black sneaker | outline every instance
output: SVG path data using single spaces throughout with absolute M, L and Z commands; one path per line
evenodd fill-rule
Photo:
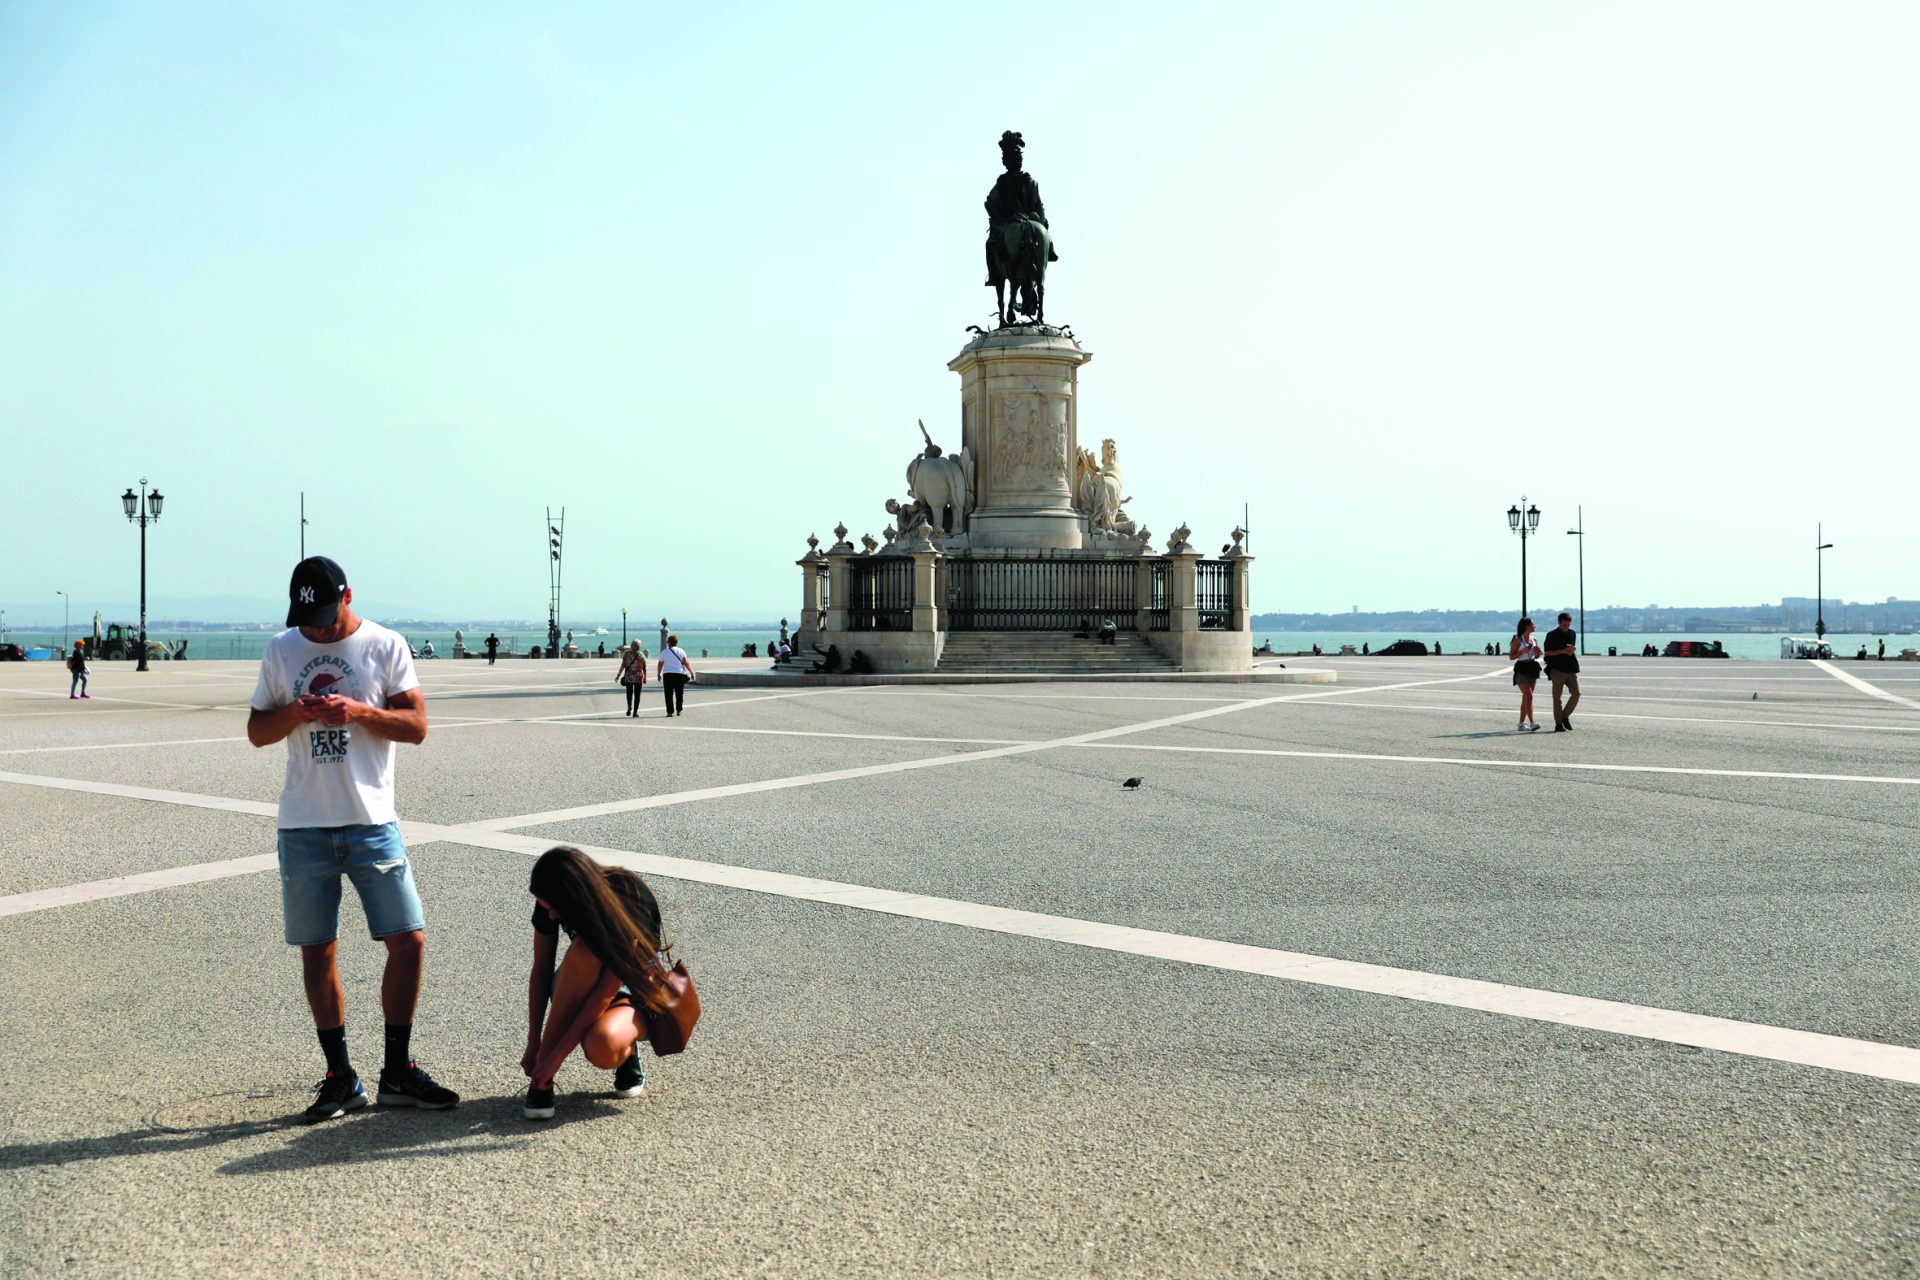
M 529 1086 L 523 1106 L 523 1114 L 527 1119 L 536 1120 L 552 1119 L 555 1113 L 555 1091 L 553 1087 L 539 1088 Z
M 1562 721 L 1564 729 L 1571 731 L 1573 727 L 1570 716 L 1569 716 Z
M 438 1084 L 411 1060 L 403 1071 L 395 1072 L 383 1069 L 379 1081 L 377 1099 L 382 1106 L 410 1106 L 431 1110 L 450 1109 L 458 1103 L 460 1097 L 457 1093 Z
M 612 1091 L 615 1096 L 629 1098 L 641 1096 L 645 1091 L 644 1074 L 637 1044 L 630 1057 L 615 1070 Z
M 311 1124 L 338 1117 L 349 1111 L 356 1110 L 368 1105 L 368 1097 L 363 1085 L 357 1075 L 337 1076 L 330 1070 L 317 1087 L 317 1098 L 303 1113 L 304 1122 Z

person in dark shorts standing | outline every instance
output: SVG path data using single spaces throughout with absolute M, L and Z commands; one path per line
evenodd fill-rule
M 1543 649 L 1546 673 L 1550 678 L 1556 733 L 1572 730 L 1571 716 L 1580 699 L 1576 635 L 1571 626 L 1571 614 L 1564 612 L 1558 615 L 1558 627 L 1546 635 Z
M 343 988 L 336 962 L 341 876 L 353 881 L 372 935 L 388 952 L 380 993 L 386 1022 L 385 1058 L 376 1093 L 380 1104 L 447 1110 L 460 1096 L 432 1080 L 410 1057 L 410 1037 L 424 963 L 424 915 L 398 826 L 394 796 L 395 743 L 422 743 L 428 730 L 424 699 L 405 638 L 352 612 L 352 592 L 339 565 L 326 557 L 310 557 L 294 568 L 287 629 L 268 642 L 251 705 L 247 737 L 258 748 L 286 740 L 289 752 L 277 820 L 285 941 L 301 950 L 303 984 L 328 1069 L 304 1118 L 311 1124 L 366 1106 L 369 1097 L 347 1056 Z

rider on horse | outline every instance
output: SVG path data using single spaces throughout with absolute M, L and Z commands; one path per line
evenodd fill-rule
M 999 176 L 984 205 L 991 221 L 986 244 L 987 285 L 996 288 L 997 296 L 1004 283 L 1012 283 L 1017 296 L 1007 301 L 1038 321 L 1041 316 L 1046 264 L 1057 260 L 1037 182 L 1022 169 L 1023 140 L 1019 132 L 1004 132 L 999 144 L 1006 172 Z M 1011 323 L 1013 306 L 1001 304 L 1002 323 Z

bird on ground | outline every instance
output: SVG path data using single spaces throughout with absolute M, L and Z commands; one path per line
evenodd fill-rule
M 1752 695 L 1751 700 L 1758 700 L 1758 695 L 1756 691 Z
M 1144 780 L 1138 776 L 1128 778 L 1123 782 L 1122 788 L 1131 791 L 1139 790 Z

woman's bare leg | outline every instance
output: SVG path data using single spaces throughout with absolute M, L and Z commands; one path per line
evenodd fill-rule
M 581 1046 L 584 1054 L 593 1065 L 604 1070 L 613 1070 L 626 1061 L 635 1046 L 645 1035 L 644 1028 L 634 1009 L 626 1005 L 615 1005 L 603 1014 L 584 1038 Z
M 606 974 L 603 963 L 590 949 L 576 942 L 569 946 L 555 976 L 552 996 L 536 1059 L 562 1058 L 573 1049 L 574 1044 L 560 1045 L 560 1041 L 568 1035 L 581 1014 L 583 1003 L 590 999 Z

